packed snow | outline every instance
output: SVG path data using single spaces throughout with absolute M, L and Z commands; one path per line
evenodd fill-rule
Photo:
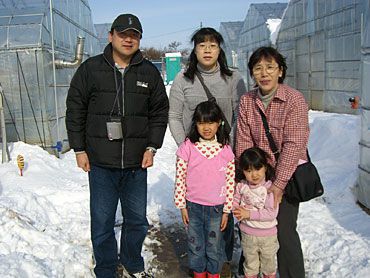
M 57 158 L 38 147 L 20 142 L 8 144 L 12 161 L 0 165 L 0 277 L 93 277 L 93 266 L 89 219 L 89 191 L 87 174 L 76 167 L 74 153 L 70 151 Z M 344 115 L 310 111 L 310 120 L 311 132 L 309 146 L 311 158 L 318 168 L 325 188 L 324 196 L 301 205 L 298 226 L 302 241 L 307 277 L 370 277 L 370 217 L 356 203 L 356 199 L 353 193 L 358 173 L 357 166 L 359 161 L 360 117 L 355 115 Z M 179 213 L 174 206 L 172 194 L 175 172 L 175 157 L 176 145 L 167 129 L 163 148 L 159 150 L 155 158 L 155 166 L 149 170 L 148 187 L 148 214 L 149 222 L 156 227 L 180 222 Z M 170 277 L 162 274 L 155 264 L 153 248 L 161 243 L 147 239 L 143 251 L 147 266 L 159 277 Z M 25 166 L 22 177 L 17 166 L 16 157 L 20 154 L 24 156 Z
M 266 23 L 268 30 L 269 28 L 270 34 L 270 40 L 273 45 L 277 44 L 276 43 L 277 38 L 281 25 L 281 19 L 277 18 L 278 19 L 267 19 Z

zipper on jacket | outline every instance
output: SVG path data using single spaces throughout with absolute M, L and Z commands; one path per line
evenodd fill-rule
M 124 102 L 125 97 L 125 85 L 124 78 L 126 73 L 132 65 L 135 65 L 141 63 L 143 59 L 140 60 L 140 61 L 136 63 L 130 64 L 126 67 L 125 67 L 123 72 L 120 71 L 121 75 L 121 80 L 122 98 L 122 113 L 124 119 L 125 111 L 124 107 L 125 101 Z M 124 136 L 122 139 L 122 143 L 121 160 L 121 168 L 123 169 L 125 168 L 124 159 L 124 149 L 125 145 Z
M 124 68 L 123 72 L 120 71 L 121 75 L 121 79 L 122 99 L 122 117 L 124 121 L 125 110 L 124 107 L 125 100 L 124 102 L 124 88 L 125 90 L 124 77 L 126 72 L 126 68 L 127 70 L 129 66 L 128 66 Z M 124 137 L 123 135 L 122 142 L 121 160 L 121 167 L 123 170 L 125 166 L 124 163 L 124 150 L 125 144 Z
M 141 59 L 134 63 L 130 64 L 126 67 L 124 69 L 123 74 L 120 70 L 119 72 L 121 73 L 121 77 L 122 101 L 122 117 L 124 118 L 125 113 L 124 110 L 124 78 L 125 74 L 129 69 L 132 65 L 137 65 L 141 63 L 144 59 L 142 56 Z M 125 147 L 124 136 L 122 139 L 121 162 L 121 168 L 123 169 L 125 168 L 124 161 L 124 145 Z M 103 52 L 103 56 L 106 61 L 113 69 L 113 71 L 116 79 L 116 66 L 111 64 Z M 115 86 L 117 86 L 117 85 L 116 83 Z M 116 91 L 117 89 L 117 87 L 116 87 Z

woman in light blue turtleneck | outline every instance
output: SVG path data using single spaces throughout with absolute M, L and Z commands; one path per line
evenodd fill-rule
M 169 125 L 171 133 L 178 145 L 184 141 L 190 129 L 192 117 L 195 107 L 201 102 L 208 100 L 207 96 L 196 74 L 197 70 L 200 73 L 204 80 L 205 85 L 207 86 L 219 105 L 230 125 L 233 126 L 234 122 L 234 116 L 237 116 L 237 107 L 240 96 L 246 92 L 244 81 L 239 73 L 228 68 L 225 54 L 221 46 L 223 40 L 222 35 L 212 28 L 206 27 L 200 29 L 193 34 L 191 41 L 194 46 L 189 58 L 189 63 L 186 70 L 177 75 L 171 87 L 169 98 L 170 103 L 169 118 Z

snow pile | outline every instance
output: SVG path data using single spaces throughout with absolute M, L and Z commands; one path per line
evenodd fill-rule
M 89 192 L 87 174 L 77 168 L 73 152 L 68 152 L 59 159 L 37 147 L 18 142 L 9 145 L 12 161 L 0 165 L 0 277 L 92 277 L 92 250 L 90 240 L 89 211 Z M 370 272 L 370 217 L 358 207 L 351 191 L 356 182 L 358 173 L 357 168 L 359 159 L 358 146 L 360 135 L 360 116 L 332 114 L 310 111 L 311 134 L 309 148 L 311 157 L 318 168 L 326 191 L 323 197 L 301 205 L 298 227 L 301 236 L 308 277 L 367 277 Z M 155 166 L 149 170 L 148 207 L 148 220 L 157 228 L 160 223 L 167 225 L 180 222 L 179 213 L 174 207 L 172 194 L 175 172 L 175 157 L 176 145 L 167 129 L 164 146 L 155 157 Z M 148 266 L 155 272 L 159 272 L 152 250 L 161 243 L 148 239 L 145 244 L 144 255 Z M 22 154 L 25 159 L 24 177 L 20 176 L 16 161 L 17 154 Z
M 18 142 L 10 145 L 11 162 L 1 165 L 0 174 L 0 277 L 58 277 L 62 274 L 68 277 L 91 277 L 90 270 L 92 263 L 89 223 L 88 183 L 85 175 L 76 168 L 76 164 L 73 160 L 75 155 L 71 152 L 62 159 L 58 159 L 37 147 Z M 25 159 L 25 168 L 23 172 L 24 176 L 20 176 L 15 157 L 21 153 Z

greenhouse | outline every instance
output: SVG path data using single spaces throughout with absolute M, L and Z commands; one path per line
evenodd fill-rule
M 223 37 L 224 39 L 224 44 L 223 48 L 225 52 L 228 64 L 229 65 L 233 67 L 238 67 L 237 60 L 237 52 L 239 40 L 239 37 L 240 31 L 243 25 L 243 21 L 238 21 L 236 22 L 221 22 L 219 31 Z
M 365 10 L 363 24 L 364 28 L 364 32 L 362 36 L 361 59 L 361 70 L 362 68 L 361 77 L 361 107 L 362 129 L 360 145 L 360 154 L 359 177 L 358 183 L 356 188 L 358 201 L 370 209 L 370 92 L 370 28 L 370 2 L 368 1 L 364 8 Z
M 361 56 L 360 52 L 363 15 L 367 1 L 363 0 L 291 0 L 281 23 L 277 41 L 277 47 L 287 58 L 288 69 L 286 82 L 296 88 L 304 94 L 311 108 L 330 112 L 353 113 L 347 99 L 360 95 L 360 64 Z
M 111 23 L 103 23 L 101 24 L 94 24 L 96 32 L 99 42 L 100 52 L 103 52 L 108 43 L 108 32 L 110 31 L 111 27 Z
M 239 36 L 238 51 L 237 49 L 238 68 L 244 79 L 248 87 L 251 88 L 254 83 L 250 78 L 247 65 L 250 56 L 255 49 L 262 46 L 275 44 L 271 37 L 275 30 L 270 27 L 275 26 L 277 24 L 272 24 L 273 20 L 278 20 L 279 24 L 288 3 L 264 3 L 262 4 L 251 4 L 244 21 L 243 26 L 240 32 Z
M 4 96 L 4 109 L 7 135 L 8 141 L 16 141 L 20 140 L 26 143 L 37 144 L 51 152 L 55 150 L 60 151 L 68 147 L 65 125 L 65 101 L 70 81 L 78 65 L 86 58 L 99 52 L 98 42 L 92 21 L 90 9 L 87 0 L 34 0 L 24 1 L 9 0 L 0 2 L 0 81 Z

